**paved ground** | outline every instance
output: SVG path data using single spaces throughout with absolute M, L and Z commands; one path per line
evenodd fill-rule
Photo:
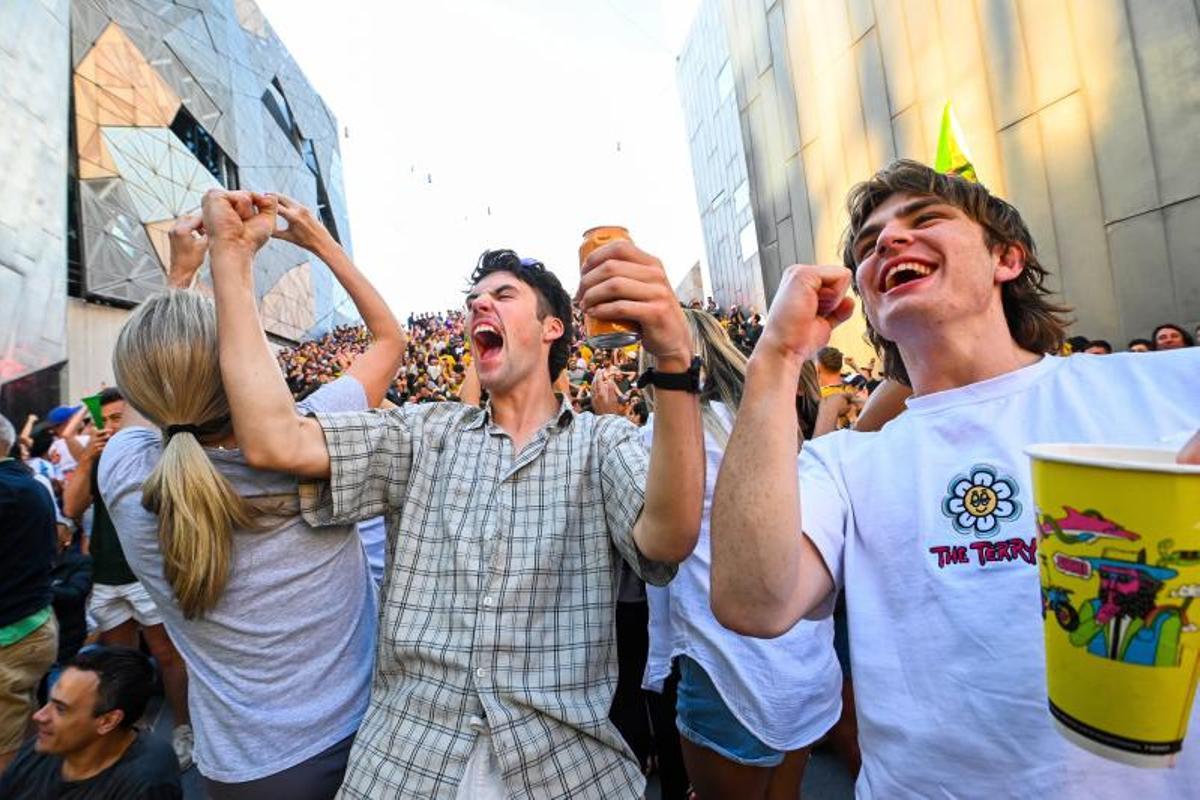
M 814 754 L 806 773 L 803 788 L 804 797 L 819 800 L 848 800 L 853 797 L 853 786 L 847 771 L 827 751 L 819 750 Z M 147 717 L 152 720 L 155 733 L 169 741 L 172 727 L 171 713 L 160 697 L 156 695 L 148 709 Z M 183 783 L 185 800 L 205 800 L 200 777 L 194 766 L 183 775 Z M 660 800 L 659 789 L 656 779 L 652 777 L 647 793 L 647 800 Z
M 802 788 L 803 797 L 815 800 L 852 800 L 854 794 L 852 781 L 848 772 L 827 750 L 819 749 L 814 753 L 806 772 Z M 659 787 L 656 777 L 652 776 L 647 789 L 647 800 L 660 800 Z

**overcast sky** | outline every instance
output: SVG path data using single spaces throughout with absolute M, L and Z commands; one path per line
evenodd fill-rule
M 697 0 L 457 0 L 453 2 L 345 0 L 334 9 L 326 0 L 257 0 L 265 15 L 348 134 L 341 142 L 355 260 L 380 289 L 399 315 L 460 305 L 466 277 L 482 249 L 504 246 L 541 259 L 557 272 L 571 292 L 577 284 L 577 249 L 583 230 L 598 224 L 625 224 L 641 247 L 661 257 L 674 284 L 704 255 L 684 125 L 675 82 L 675 65 Z

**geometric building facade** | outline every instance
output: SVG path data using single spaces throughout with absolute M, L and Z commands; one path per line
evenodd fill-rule
M 709 271 L 711 294 L 724 310 L 733 305 L 764 311 L 766 305 L 748 182 L 748 175 L 726 33 L 720 17 L 720 0 L 701 0 L 685 44 L 677 60 L 677 83 L 688 136 L 690 155 Z
M 1075 332 L 1121 344 L 1167 320 L 1193 327 L 1200 319 L 1200 128 L 1200 6 L 1190 0 L 1145 3 L 1114 0 L 965 0 L 961 2 L 857 0 L 723 0 L 722 14 L 729 41 L 767 296 L 774 295 L 782 270 L 794 262 L 838 263 L 837 241 L 845 225 L 844 198 L 849 187 L 898 156 L 933 162 L 943 105 L 951 100 L 981 181 L 1021 209 L 1062 299 L 1074 308 Z
M 2 381 L 63 361 L 67 329 L 108 338 L 113 324 L 73 318 L 112 315 L 90 309 L 93 304 L 128 309 L 165 285 L 168 230 L 177 218 L 197 211 L 204 191 L 218 186 L 285 193 L 312 209 L 348 251 L 350 234 L 342 183 L 337 123 L 252 0 L 8 0 L 0 11 L 0 61 L 5 77 L 0 93 L 0 157 L 37 166 L 36 183 L 54 188 L 46 204 L 59 215 L 42 235 L 46 243 L 36 264 L 20 263 L 22 304 L 38 290 L 54 312 L 44 319 L 0 320 L 4 348 Z M 272 239 L 255 258 L 255 283 L 267 333 L 290 341 L 317 334 L 355 318 L 353 306 L 327 269 L 313 269 L 310 253 L 287 242 Z M 30 252 L 8 238 L 31 235 L 19 209 L 0 210 L 0 264 L 12 269 L 10 250 Z M 41 37 L 41 47 L 25 46 L 24 36 Z M 31 131 L 42 140 L 19 144 Z M 14 108 L 27 118 L 12 125 Z M 45 107 L 29 111 L 30 96 Z M 63 75 L 68 84 L 49 91 Z M 104 376 L 92 369 L 87 380 Z

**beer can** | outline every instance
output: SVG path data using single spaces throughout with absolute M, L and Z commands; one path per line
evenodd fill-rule
M 641 340 L 641 332 L 637 325 L 629 322 L 598 320 L 584 314 L 585 331 L 588 344 L 595 349 L 616 349 L 635 344 Z M 627 228 L 616 226 L 598 226 L 587 230 L 583 235 L 583 241 L 579 249 L 579 258 L 581 268 L 592 251 L 609 242 L 619 240 L 632 241 Z

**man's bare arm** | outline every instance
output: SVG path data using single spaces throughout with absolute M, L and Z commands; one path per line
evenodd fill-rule
M 911 388 L 897 381 L 889 379 L 882 382 L 871 394 L 853 426 L 854 430 L 868 432 L 877 431 L 905 410 L 907 400 L 912 394 Z
M 99 458 L 110 435 L 108 431 L 101 430 L 94 432 L 78 457 L 77 467 L 70 475 L 63 490 L 62 508 L 64 516 L 73 519 L 81 517 L 94 500 L 92 489 L 92 472 L 95 462 Z
M 71 457 L 78 461 L 82 456 L 87 445 L 79 438 L 81 429 L 88 412 L 86 406 L 81 405 L 61 431 L 60 436 L 65 443 Z
M 478 406 L 482 400 L 482 388 L 473 362 L 466 367 L 463 383 L 460 387 L 458 395 L 460 401 L 465 405 Z
M 698 397 L 683 391 L 660 391 L 656 393 L 655 422 L 643 509 L 632 533 L 641 555 L 655 561 L 678 563 L 690 555 L 698 538 L 705 486 L 704 444 Z M 638 324 L 642 331 L 644 348 L 656 357 L 656 369 L 668 373 L 684 373 L 691 365 L 692 349 L 688 326 L 660 261 L 623 240 L 605 245 L 592 252 L 583 267 L 577 298 L 586 314 L 600 320 L 626 320 Z
M 218 321 L 220 362 L 223 382 L 230 405 L 236 438 L 248 462 L 255 467 L 292 473 L 303 477 L 328 478 L 330 463 L 323 432 L 316 420 L 297 415 L 292 397 L 263 332 L 255 300 L 252 271 L 253 257 L 274 231 L 276 199 L 251 193 L 210 190 L 203 199 L 204 224 L 210 240 L 210 256 Z
M 714 495 L 711 529 L 711 603 L 718 620 L 727 627 L 744 635 L 774 637 L 784 633 L 833 590 L 833 582 L 820 556 L 802 531 L 794 439 L 780 432 L 795 430 L 795 387 L 801 366 L 756 353 L 749 366 L 743 397 L 731 436 L 724 453 Z
M 850 274 L 842 268 L 806 266 L 789 268 L 777 294 L 764 332 L 749 363 L 744 394 L 716 484 L 711 525 L 711 605 L 720 623 L 742 634 L 766 637 L 781 635 L 828 596 L 835 585 L 816 547 L 804 536 L 794 439 L 784 433 L 796 428 L 794 398 L 803 362 L 827 342 L 832 328 L 850 316 L 854 304 L 846 295 Z
M 704 457 L 703 429 L 697 396 L 681 391 L 655 391 L 655 417 L 645 498 L 642 513 L 634 527 L 633 537 L 643 555 L 652 560 L 677 563 L 687 558 L 695 547 L 703 508 L 706 463 Z M 671 369 L 679 373 L 684 369 Z

